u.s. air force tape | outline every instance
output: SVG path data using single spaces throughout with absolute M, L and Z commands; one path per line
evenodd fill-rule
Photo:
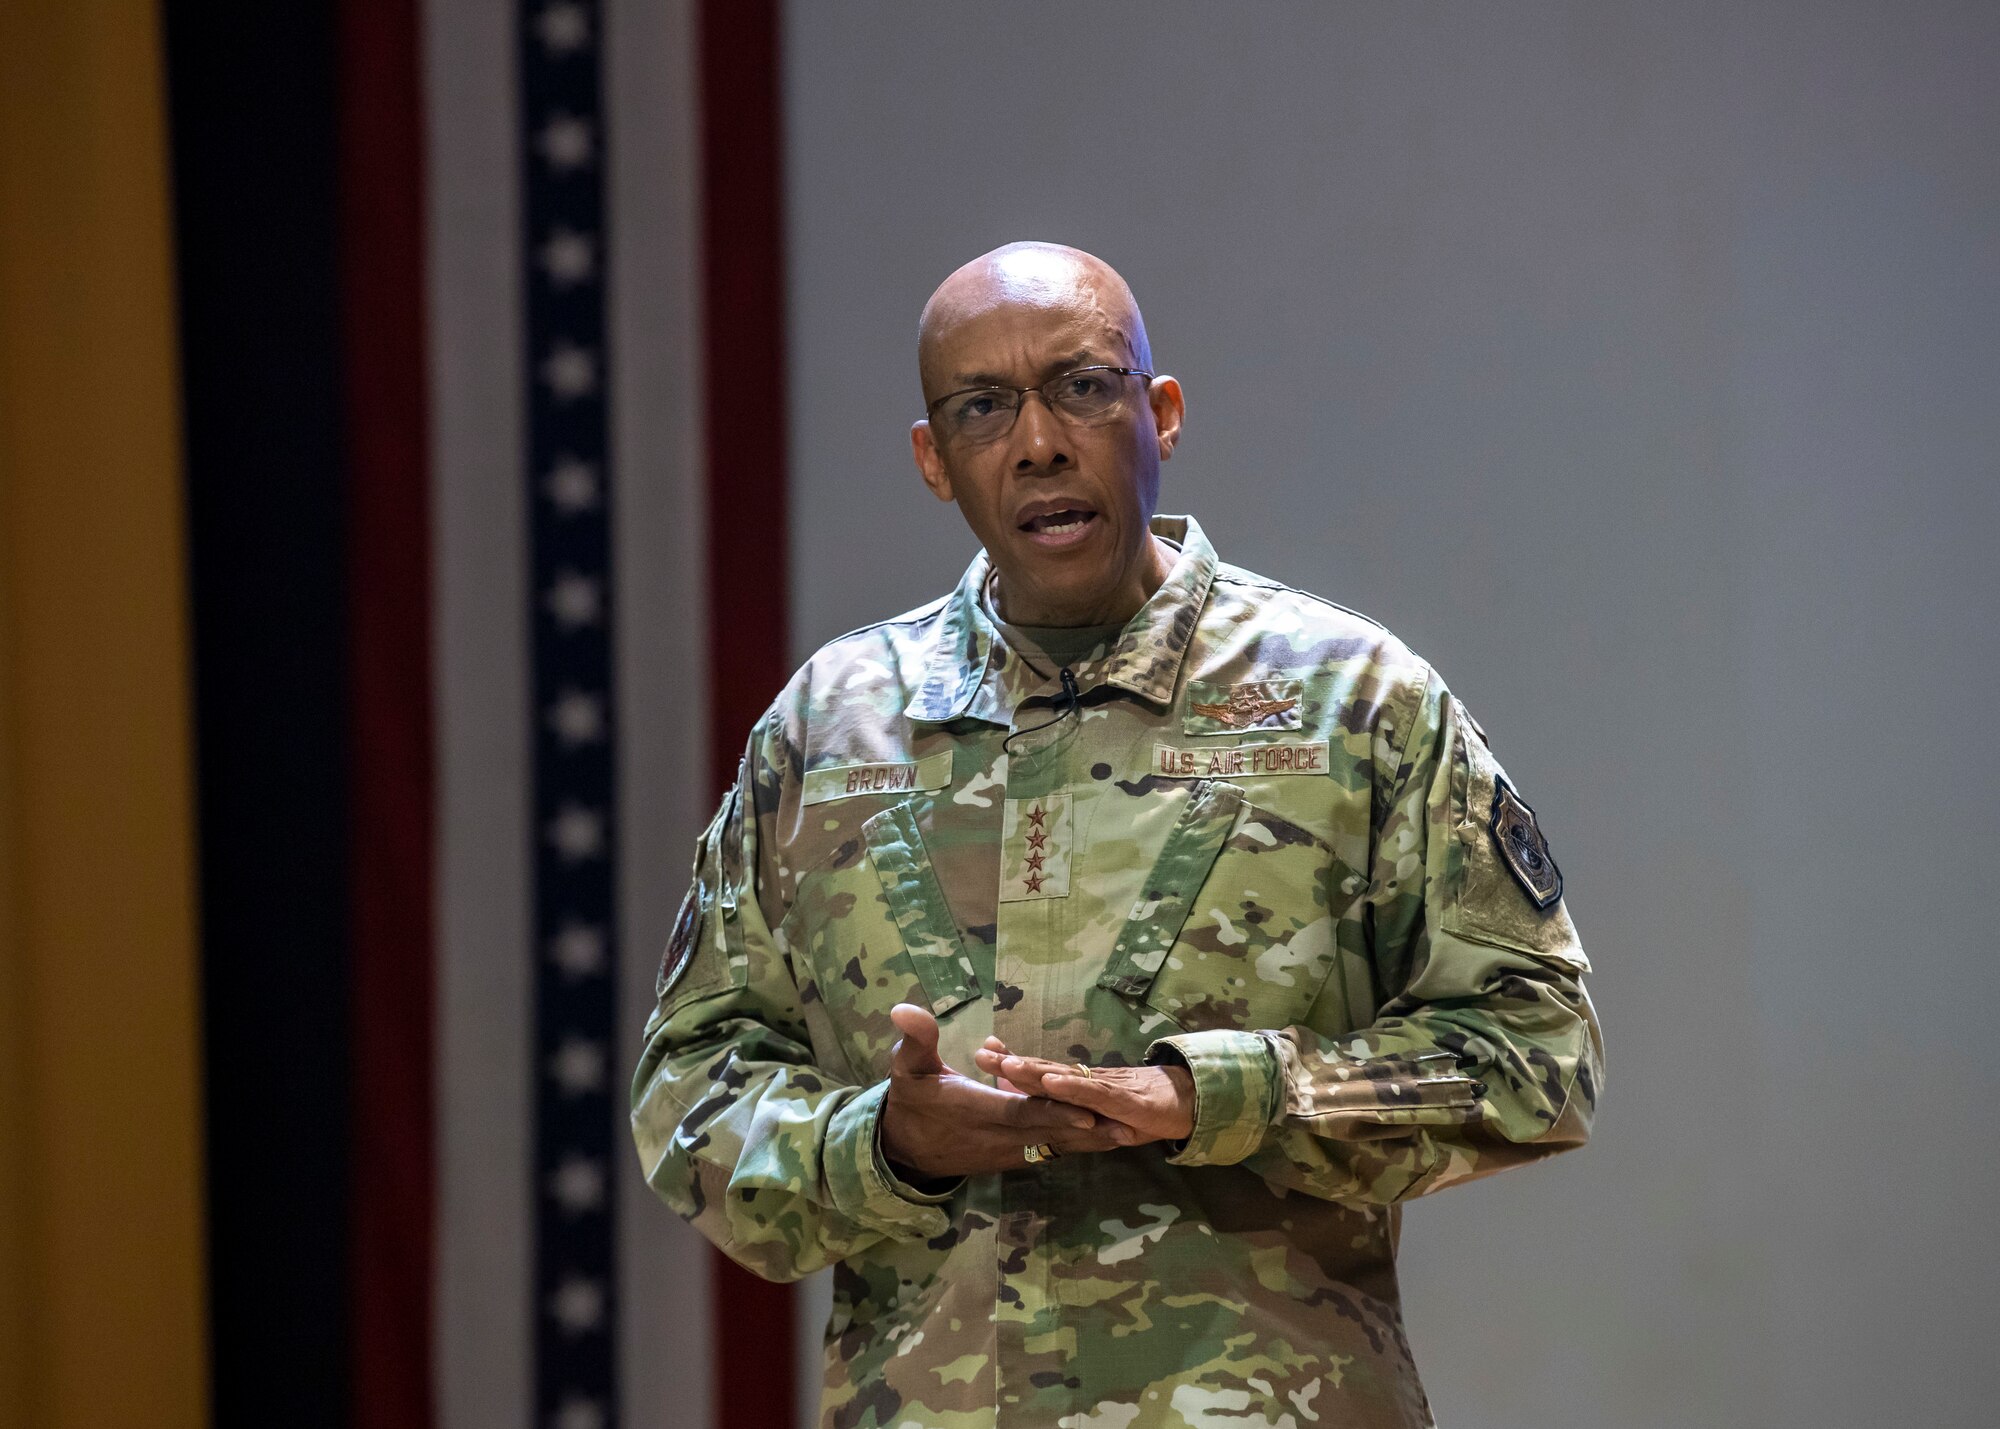
M 1180 748 L 1163 744 L 1155 745 L 1151 773 L 1165 778 L 1250 778 L 1295 775 L 1325 775 L 1329 773 L 1329 742 L 1325 740 L 1291 740 L 1210 748 Z

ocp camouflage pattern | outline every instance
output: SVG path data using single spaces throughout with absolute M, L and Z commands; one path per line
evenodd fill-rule
M 1003 739 L 1058 714 L 1052 670 L 1006 645 L 982 609 L 983 555 L 950 597 L 829 643 L 798 673 L 753 732 L 738 782 L 696 849 L 696 945 L 661 994 L 633 1086 L 632 1129 L 649 1184 L 741 1265 L 776 1280 L 835 1266 L 821 1415 L 826 1429 L 1191 1429 L 1195 1426 L 1414 1426 L 1433 1422 L 1402 1327 L 1393 1254 L 1403 1200 L 1581 1144 L 1601 1085 L 1601 1040 L 1581 979 L 1588 966 L 1562 903 L 1540 912 L 1504 865 L 1487 825 L 1500 772 L 1475 724 L 1430 668 L 1374 622 L 1220 562 L 1193 520 L 1160 517 L 1154 530 L 1180 547 L 1169 579 L 1110 645 L 1073 665 L 1082 707 L 1003 749 Z M 1074 1156 L 925 1195 L 896 1180 L 876 1144 L 899 1000 L 934 1009 L 947 1062 L 964 1072 L 989 1032 L 1018 1052 L 1103 1065 L 1183 1058 L 1198 1090 L 1189 1142 Z M 920 764 L 950 754 L 949 782 L 871 773 L 805 779 L 809 771 Z

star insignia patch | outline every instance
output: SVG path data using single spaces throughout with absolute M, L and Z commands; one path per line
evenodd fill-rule
M 1037 798 L 1008 800 L 1002 819 L 1000 886 L 999 895 L 1002 902 L 1068 897 L 1072 851 L 1069 795 L 1054 792 Z
M 1501 859 L 1536 908 L 1545 913 L 1562 897 L 1563 880 L 1533 810 L 1504 779 L 1497 779 L 1488 829 Z

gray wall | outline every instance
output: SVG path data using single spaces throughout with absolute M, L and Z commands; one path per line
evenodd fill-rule
M 1195 511 L 1227 557 L 1371 612 L 1429 657 L 1480 716 L 1550 830 L 1597 973 L 1612 1071 L 1597 1140 L 1580 1155 L 1447 1194 L 1410 1212 L 1404 1258 L 1411 1330 L 1443 1423 L 1481 1426 L 1986 1424 L 2000 1380 L 1989 1346 L 2000 1309 L 1992 1144 L 2000 1077 L 1983 1037 L 2000 982 L 1985 901 L 2000 845 L 1993 831 L 2000 358 L 2000 8 L 1989 4 L 1014 4 L 1001 8 L 905 3 L 793 4 L 787 14 L 797 649 L 945 590 L 973 551 L 956 513 L 921 493 L 907 455 L 916 310 L 951 266 L 1005 239 L 1047 236 L 1097 250 L 1127 274 L 1147 311 L 1159 363 L 1187 385 L 1189 436 L 1167 472 L 1166 509 Z

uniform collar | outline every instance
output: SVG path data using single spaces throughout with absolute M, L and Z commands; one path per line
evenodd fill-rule
M 1191 516 L 1156 516 L 1150 524 L 1152 533 L 1180 546 L 1179 555 L 1161 586 L 1127 624 L 1107 655 L 1077 673 L 1084 685 L 1112 684 L 1162 706 L 1171 700 L 1181 666 L 1217 569 L 1217 555 Z M 1005 667 L 1019 668 L 1020 661 L 1010 659 L 997 631 L 983 613 L 980 595 L 992 568 L 984 550 L 974 560 L 943 608 L 923 681 L 904 711 L 911 720 L 941 723 L 969 715 L 1003 725 L 1010 723 L 1014 703 Z

